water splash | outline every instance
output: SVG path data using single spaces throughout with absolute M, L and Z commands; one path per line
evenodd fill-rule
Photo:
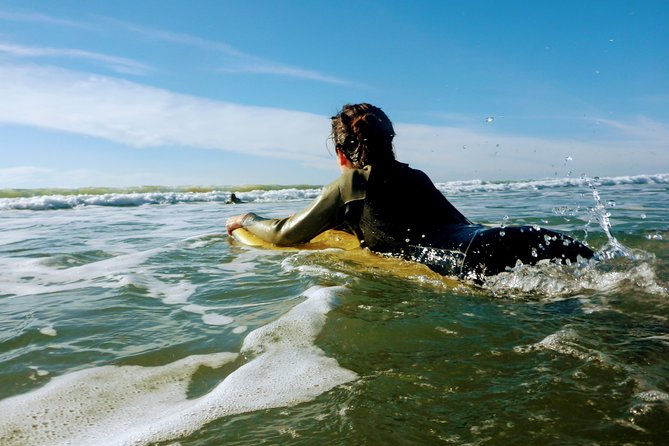
M 606 206 L 602 202 L 601 198 L 594 182 L 584 176 L 587 184 L 591 191 L 594 202 L 594 206 L 588 209 L 590 216 L 585 228 L 587 238 L 589 225 L 594 221 L 598 223 L 608 239 L 608 243 L 597 253 L 602 259 L 611 259 L 617 257 L 622 257 L 635 258 L 630 249 L 618 241 L 612 234 L 612 227 L 610 219 L 611 214 L 606 208 L 615 206 L 615 202 L 609 201 Z M 594 180 L 598 179 L 595 176 Z

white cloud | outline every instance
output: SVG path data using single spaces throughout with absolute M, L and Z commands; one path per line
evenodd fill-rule
M 639 139 L 651 139 L 669 141 L 669 125 L 652 120 L 642 116 L 638 116 L 633 122 L 624 122 L 608 119 L 592 119 L 597 123 L 603 124 L 610 127 L 614 128 L 627 137 L 631 137 Z
M 113 19 L 106 19 L 107 22 L 152 40 L 168 42 L 204 49 L 216 51 L 232 56 L 242 58 L 247 58 L 252 56 L 237 50 L 227 43 L 209 40 L 187 34 L 140 26 L 134 24 Z
M 353 86 L 362 87 L 362 85 L 358 84 L 332 76 L 329 76 L 316 71 L 283 65 L 256 58 L 245 58 L 246 61 L 220 70 L 221 72 L 238 73 L 248 73 L 267 74 L 297 78 L 317 81 L 339 85 Z
M 0 168 L 0 187 L 6 187 L 11 185 L 11 187 L 28 187 L 37 178 L 48 175 L 52 172 L 50 169 L 32 166 L 16 166 L 18 167 L 4 168 Z
M 121 73 L 140 75 L 146 74 L 150 70 L 149 66 L 140 62 L 131 59 L 76 49 L 66 48 L 33 47 L 11 44 L 0 42 L 0 53 L 4 53 L 11 56 L 39 58 L 42 57 L 51 57 L 56 58 L 60 57 L 80 59 L 104 63 L 109 66 L 114 70 Z
M 146 27 L 114 19 L 105 19 L 106 22 L 152 40 L 174 43 L 217 52 L 230 56 L 233 60 L 232 64 L 220 70 L 222 72 L 231 72 L 265 74 L 311 80 L 338 85 L 362 87 L 360 84 L 316 71 L 284 64 L 243 52 L 224 42 L 210 40 L 188 34 Z M 59 50 L 51 48 L 42 48 L 22 49 L 18 47 L 14 49 L 17 55 L 20 51 L 33 53 L 22 55 L 78 57 L 110 63 L 116 71 L 128 74 L 143 74 L 149 69 L 146 65 L 128 59 L 73 49 L 67 49 Z M 94 30 L 96 24 L 59 18 L 39 13 L 25 13 L 0 10 L 0 20 L 40 23 L 58 26 L 73 27 Z
M 0 168 L 0 189 L 7 188 L 19 189 L 24 188 L 72 188 L 101 185 L 111 185 L 120 187 L 150 184 L 170 184 L 169 176 L 147 171 L 129 173 L 125 172 L 120 178 L 117 173 L 95 169 L 59 169 L 34 166 L 18 166 L 7 168 Z
M 219 52 L 231 57 L 233 61 L 231 65 L 220 70 L 222 72 L 254 73 L 275 75 L 303 79 L 312 80 L 339 85 L 356 86 L 360 87 L 360 85 L 350 81 L 316 71 L 283 64 L 243 52 L 224 42 L 209 40 L 183 33 L 179 33 L 157 29 L 139 26 L 130 23 L 109 19 L 110 23 L 150 39 L 180 44 L 202 49 Z
M 263 157 L 298 161 L 303 166 L 333 168 L 333 159 L 323 150 L 330 130 L 328 117 L 303 112 L 263 107 L 254 107 L 184 95 L 119 79 L 50 67 L 0 65 L 0 122 L 38 127 L 107 139 L 125 145 L 139 147 L 181 146 L 221 150 Z M 497 133 L 484 123 L 482 128 L 462 128 L 398 123 L 396 145 L 399 158 L 425 170 L 436 181 L 477 178 L 488 179 L 540 178 L 570 170 L 591 175 L 628 175 L 669 171 L 669 151 L 666 125 L 645 120 L 628 123 L 601 120 L 601 125 L 618 138 L 602 138 L 600 131 L 596 141 L 572 138 L 550 139 Z M 300 182 L 300 166 L 296 165 L 295 181 Z M 568 166 L 564 159 L 569 156 L 573 157 Z
M 0 11 L 0 19 L 5 20 L 21 22 L 30 22 L 53 25 L 79 28 L 90 29 L 91 25 L 82 22 L 66 19 L 57 18 L 55 17 L 40 13 L 28 13 L 4 11 Z
M 179 94 L 123 80 L 50 67 L 0 65 L 0 122 L 34 126 L 98 137 L 135 147 L 155 147 L 167 145 L 188 146 L 224 150 L 253 155 L 315 162 L 320 157 L 314 148 L 322 147 L 329 130 L 329 121 L 322 116 L 294 111 L 240 105 Z
M 647 174 L 669 172 L 669 128 L 666 124 L 644 118 L 639 118 L 631 122 L 623 122 L 600 119 L 596 120 L 600 128 L 595 137 L 589 139 L 577 135 L 560 138 L 547 138 L 520 135 L 491 131 L 488 124 L 478 122 L 478 127 L 456 127 L 398 124 L 396 128 L 397 136 L 395 140 L 399 158 L 408 160 L 423 168 L 438 181 L 473 178 L 496 179 L 542 178 L 555 175 L 566 176 L 571 172 L 576 175 L 583 173 L 594 176 Z

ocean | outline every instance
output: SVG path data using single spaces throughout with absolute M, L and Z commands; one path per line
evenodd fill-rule
M 234 244 L 224 232 L 227 217 L 252 211 L 267 217 L 285 216 L 303 207 L 320 192 L 320 186 L 273 186 L 0 191 L 0 445 L 13 445 L 417 445 L 446 444 L 666 445 L 669 427 L 669 174 L 608 178 L 571 177 L 507 182 L 463 181 L 436 185 L 470 220 L 487 225 L 537 225 L 565 232 L 597 250 L 597 260 L 569 265 L 518 266 L 480 286 L 439 276 L 423 268 L 409 274 L 396 274 L 401 260 L 361 265 L 336 250 L 271 251 Z M 233 191 L 245 203 L 225 204 Z

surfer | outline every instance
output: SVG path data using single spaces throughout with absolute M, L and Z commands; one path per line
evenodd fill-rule
M 472 222 L 456 209 L 434 185 L 426 174 L 396 160 L 392 143 L 395 133 L 391 121 L 381 109 L 369 104 L 363 103 L 345 106 L 332 120 L 332 138 L 342 175 L 324 188 L 319 196 L 306 208 L 289 217 L 269 219 L 250 213 L 228 218 L 227 226 L 228 235 L 241 226 L 267 242 L 282 246 L 303 244 L 327 229 L 341 229 L 356 235 L 361 245 L 376 253 L 395 256 L 422 263 L 442 274 L 468 278 L 482 284 L 486 276 L 494 275 L 514 267 L 519 263 L 534 264 L 543 259 L 571 262 L 591 258 L 594 254 L 587 246 L 559 232 L 531 226 L 521 226 L 490 228 Z
M 226 204 L 238 204 L 243 202 L 242 200 L 237 197 L 235 193 L 231 193 L 230 199 L 227 202 L 226 200 Z

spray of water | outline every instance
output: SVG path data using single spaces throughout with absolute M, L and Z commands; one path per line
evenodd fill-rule
M 587 239 L 588 229 L 589 225 L 595 220 L 608 238 L 608 242 L 597 254 L 604 259 L 611 259 L 617 257 L 635 258 L 630 249 L 618 241 L 612 234 L 612 227 L 610 219 L 611 214 L 608 210 L 606 205 L 603 204 L 600 196 L 594 181 L 584 176 L 583 179 L 587 181 L 588 186 L 591 190 L 594 202 L 594 206 L 588 209 L 590 216 L 585 228 Z M 598 179 L 595 176 L 594 180 Z

